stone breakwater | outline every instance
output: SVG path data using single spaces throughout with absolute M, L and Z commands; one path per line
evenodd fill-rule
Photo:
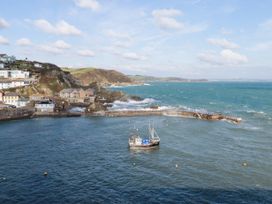
M 110 111 L 101 111 L 93 113 L 92 112 L 92 116 L 98 116 L 119 117 L 124 117 L 145 116 L 170 116 L 177 117 L 190 118 L 194 118 L 203 120 L 216 121 L 221 120 L 231 122 L 237 124 L 241 122 L 242 120 L 241 118 L 229 116 L 221 114 L 217 114 L 205 113 L 189 111 L 179 110 L 126 110 L 122 111 L 120 110 L 112 111 L 114 110 Z

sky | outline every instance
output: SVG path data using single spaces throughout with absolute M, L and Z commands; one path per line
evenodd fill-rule
M 26 59 L 53 63 L 59 66 L 75 68 L 84 67 L 93 67 L 118 70 L 127 74 L 162 76 L 172 76 L 188 78 L 227 79 L 251 79 L 272 80 L 272 0 L 254 0 L 148 0 L 51 0 L 1 0 L 0 15 L 0 52 L 15 56 L 19 59 Z

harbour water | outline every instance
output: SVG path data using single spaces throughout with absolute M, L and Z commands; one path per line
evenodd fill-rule
M 28 120 L 20 120 L 0 123 L 0 203 L 156 203 L 272 203 L 272 83 L 231 83 L 216 82 L 212 83 L 154 83 L 149 86 L 139 86 L 120 88 L 125 92 L 146 98 L 143 102 L 130 101 L 126 103 L 120 102 L 113 103 L 113 109 L 140 109 L 153 104 L 160 104 L 163 108 L 176 107 L 207 112 L 218 112 L 243 118 L 242 123 L 237 125 L 221 121 L 214 122 L 201 120 L 170 117 L 133 117 L 115 118 L 93 117 L 69 118 L 39 118 Z M 161 140 L 160 148 L 152 151 L 132 151 L 128 149 L 128 136 L 135 125 L 143 135 L 147 134 L 148 122 L 153 121 Z M 46 170 L 47 176 L 43 175 Z

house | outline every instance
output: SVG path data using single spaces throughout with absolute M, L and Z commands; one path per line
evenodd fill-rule
M 30 75 L 28 71 L 16 70 L 0 70 L 0 78 L 18 79 L 25 79 L 29 78 Z
M 20 97 L 19 99 L 16 107 L 23 107 L 27 106 L 27 105 L 29 102 L 30 101 L 26 98 Z
M 32 101 L 36 101 L 49 100 L 49 98 L 41 94 L 34 94 L 30 96 L 30 100 Z
M 36 62 L 35 64 L 34 62 L 34 67 L 37 68 L 42 68 L 42 64 Z
M 6 54 L 0 54 L 0 61 L 2 61 L 4 63 L 8 63 L 16 61 L 16 58 L 13 56 L 9 56 Z
M 32 82 L 33 81 L 29 80 L 15 79 L 17 80 L 1 79 L 0 77 L 0 90 L 3 89 L 15 88 L 16 87 L 27 86 L 31 84 Z
M 2 100 L 4 104 L 8 104 L 11 105 L 18 107 L 22 107 L 26 106 L 29 102 L 29 100 L 25 98 L 21 97 L 16 93 L 15 92 L 3 93 L 2 91 L 3 95 L 3 100 Z
M 42 100 L 44 101 L 40 101 L 35 104 L 35 108 L 37 112 L 54 112 L 55 108 L 55 104 L 50 100 Z
M 59 93 L 60 97 L 66 100 L 71 103 L 89 103 L 94 102 L 95 94 L 94 89 L 92 89 L 90 88 L 85 90 L 81 88 L 77 89 L 74 89 L 70 88 L 68 89 L 64 89 Z
M 19 99 L 19 95 L 17 93 L 13 92 L 8 92 L 10 93 L 5 93 L 3 97 L 3 102 L 6 104 L 17 106 L 18 104 Z
M 4 91 L 3 93 L 0 89 L 0 102 L 4 102 L 3 101 Z

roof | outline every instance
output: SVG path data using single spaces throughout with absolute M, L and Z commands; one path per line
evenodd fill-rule
M 35 104 L 55 104 L 50 100 L 43 100 L 45 101 L 40 101 Z
M 17 93 L 13 92 L 8 92 L 10 93 L 6 93 L 5 96 L 19 96 Z
M 70 93 L 74 91 L 74 89 L 70 88 L 66 89 L 64 89 L 59 92 L 63 93 Z

